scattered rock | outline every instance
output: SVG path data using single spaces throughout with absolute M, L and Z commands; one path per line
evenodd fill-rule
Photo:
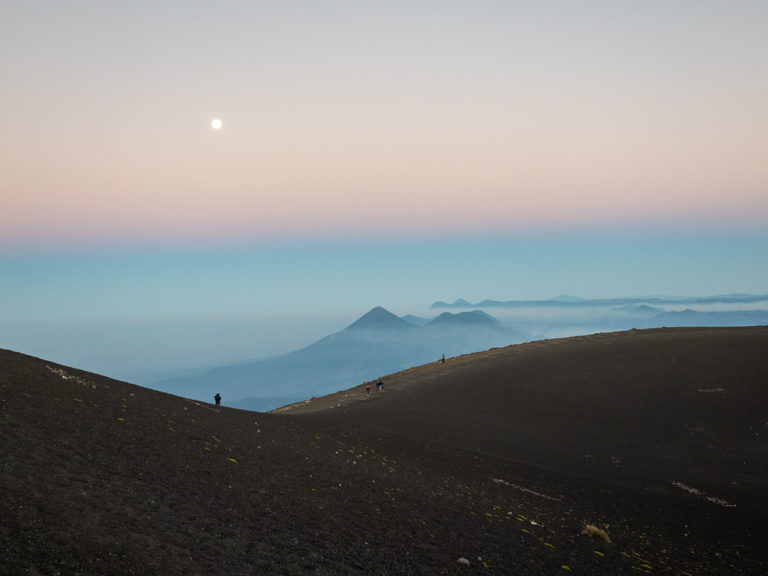
M 467 566 L 471 565 L 470 564 L 470 562 L 467 558 L 461 557 L 457 559 L 456 563 L 460 565 Z

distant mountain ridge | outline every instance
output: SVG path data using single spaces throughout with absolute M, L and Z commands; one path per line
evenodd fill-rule
M 283 355 L 213 368 L 203 373 L 155 382 L 152 387 L 179 395 L 208 401 L 218 391 L 228 405 L 257 410 L 270 410 L 274 407 L 343 389 L 421 364 L 437 361 L 443 354 L 449 357 L 532 340 L 584 333 L 639 328 L 686 326 L 751 326 L 768 324 L 768 310 L 731 310 L 729 305 L 768 300 L 768 296 L 735 294 L 725 296 L 685 298 L 650 297 L 646 298 L 582 299 L 570 296 L 560 296 L 553 300 L 497 302 L 485 301 L 473 305 L 461 298 L 452 304 L 435 303 L 432 308 L 443 309 L 437 317 L 398 316 L 380 306 L 376 306 L 346 327 L 303 348 Z M 515 315 L 514 330 L 479 308 L 494 306 L 506 310 L 508 324 Z M 583 309 L 583 318 L 595 315 L 595 321 L 584 330 L 576 324 L 574 313 Z M 543 322 L 537 319 L 536 308 L 555 307 L 564 312 L 542 314 Z M 687 308 L 675 310 L 682 302 Z M 721 303 L 726 310 L 716 310 Z
M 430 325 L 449 324 L 461 324 L 465 325 L 474 324 L 498 324 L 498 321 L 489 315 L 479 310 L 475 310 L 470 312 L 462 312 L 457 314 L 453 314 L 449 312 L 444 312 L 429 322 Z
M 192 377 L 169 379 L 154 383 L 152 387 L 174 394 L 208 401 L 218 391 L 228 405 L 255 410 L 268 410 L 290 402 L 333 392 L 410 367 L 438 360 L 444 354 L 449 357 L 522 342 L 529 339 L 527 334 L 507 328 L 485 312 L 477 310 L 458 313 L 445 312 L 421 325 L 405 320 L 378 305 L 344 329 L 321 339 L 302 349 L 275 357 L 233 365 L 218 367 Z
M 412 327 L 409 323 L 379 305 L 361 317 L 346 328 L 354 330 L 360 329 L 381 328 L 406 329 Z
M 701 297 L 670 297 L 660 296 L 593 299 L 562 295 L 556 298 L 540 300 L 513 300 L 501 301 L 488 299 L 473 304 L 462 298 L 457 299 L 453 304 L 438 300 L 432 304 L 430 308 L 478 308 L 499 307 L 504 308 L 549 306 L 576 307 L 603 306 L 654 305 L 684 305 L 753 303 L 768 300 L 768 295 L 736 294 Z

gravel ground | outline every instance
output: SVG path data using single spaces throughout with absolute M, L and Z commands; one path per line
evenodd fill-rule
M 766 574 L 768 565 L 768 353 L 768 327 L 729 329 L 669 329 L 625 332 L 532 343 L 459 357 L 385 377 L 383 391 L 363 386 L 267 414 L 229 409 L 167 395 L 12 352 L 0 350 L 0 574 L 164 575 L 257 574 L 670 574 L 681 575 Z M 587 524 L 603 529 L 610 541 L 582 533 Z

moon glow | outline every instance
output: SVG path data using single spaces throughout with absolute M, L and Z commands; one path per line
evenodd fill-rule
M 212 129 L 216 130 L 220 130 L 222 128 L 223 124 L 222 120 L 218 118 L 213 118 L 215 119 L 211 120 L 211 125 Z

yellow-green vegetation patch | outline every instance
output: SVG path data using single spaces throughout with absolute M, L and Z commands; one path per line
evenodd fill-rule
M 582 531 L 581 534 L 589 536 L 590 538 L 594 538 L 599 539 L 609 544 L 611 543 L 610 538 L 606 531 L 592 524 L 587 524 Z

